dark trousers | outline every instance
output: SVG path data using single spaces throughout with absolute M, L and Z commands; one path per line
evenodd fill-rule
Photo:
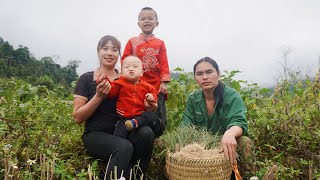
M 156 136 L 160 136 L 160 121 L 161 121 L 156 113 L 150 111 L 146 111 L 144 112 L 138 116 L 132 118 L 128 118 L 120 117 L 120 119 L 117 123 L 115 128 L 114 135 L 124 138 L 127 138 L 130 133 L 126 128 L 125 125 L 125 121 L 133 119 L 136 119 L 138 123 L 138 128 L 145 126 L 149 126 L 153 131 Z M 135 131 L 135 130 L 136 129 L 132 130 Z
M 106 166 L 111 155 L 110 162 L 107 171 L 107 179 L 110 179 L 110 172 L 114 173 L 114 167 L 117 166 L 117 173 L 119 178 L 122 171 L 124 171 L 124 175 L 129 174 L 130 168 L 137 164 L 138 161 L 140 161 L 139 166 L 144 174 L 148 167 L 151 157 L 153 148 L 154 138 L 154 134 L 151 128 L 147 126 L 143 126 L 133 132 L 130 133 L 127 139 L 116 136 L 100 131 L 91 131 L 87 133 L 83 136 L 84 145 L 87 150 L 88 154 L 95 158 L 101 160 Z

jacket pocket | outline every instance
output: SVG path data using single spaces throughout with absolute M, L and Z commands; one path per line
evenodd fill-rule
M 200 123 L 204 121 L 204 114 L 203 116 L 202 112 L 195 111 L 195 122 L 198 124 L 202 124 Z

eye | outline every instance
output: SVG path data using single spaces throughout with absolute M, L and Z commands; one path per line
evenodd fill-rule
M 214 72 L 214 70 L 212 69 L 210 69 L 205 72 L 206 74 L 210 74 Z
M 196 72 L 196 76 L 202 76 L 203 74 L 203 72 Z

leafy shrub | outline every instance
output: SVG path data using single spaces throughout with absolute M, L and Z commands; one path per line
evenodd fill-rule
M 86 155 L 81 139 L 81 135 L 83 131 L 83 126 L 79 126 L 74 123 L 71 115 L 73 103 L 65 98 L 64 88 L 57 86 L 51 91 L 45 86 L 33 86 L 23 81 L 15 79 L 0 79 L 0 179 L 10 178 L 31 179 L 44 179 L 53 177 L 57 179 L 67 179 L 76 178 L 85 179 L 89 177 L 95 178 L 99 170 L 98 163 Z M 278 169 L 276 179 L 301 179 L 320 178 L 320 157 L 319 153 L 320 145 L 320 88 L 319 71 L 315 79 L 300 80 L 293 78 L 279 83 L 274 90 L 262 89 L 255 83 L 249 85 L 246 81 L 233 79 L 239 71 L 224 72 L 220 80 L 239 91 L 248 109 L 249 136 L 255 143 L 255 157 L 258 168 L 257 175 L 261 178 L 274 163 Z M 175 69 L 181 75 L 169 84 L 169 97 L 167 104 L 168 127 L 162 138 L 166 138 L 170 133 L 174 133 L 181 120 L 188 94 L 198 87 L 195 82 L 191 73 L 186 73 L 179 69 Z M 166 179 L 163 175 L 164 157 L 163 152 L 165 145 L 160 141 L 155 146 L 150 168 L 147 177 L 151 179 Z
M 255 143 L 257 164 L 261 169 L 265 168 L 263 163 L 269 160 L 277 163 L 279 167 L 279 172 L 278 177 L 288 179 L 308 179 L 309 173 L 315 177 L 320 177 L 319 171 L 320 165 L 320 158 L 319 154 L 320 142 L 320 93 L 320 82 L 315 80 L 305 79 L 307 80 L 290 80 L 279 83 L 275 89 L 273 94 L 269 97 L 256 98 L 255 103 L 248 106 L 250 129 L 251 136 Z
M 0 103 L 0 139 L 2 139 L 0 145 L 1 149 L 0 154 L 1 159 L 0 166 L 1 167 L 0 178 L 11 176 L 18 177 L 24 179 L 28 177 L 32 179 L 36 177 L 44 177 L 45 175 L 59 177 L 72 177 L 76 171 L 86 167 L 88 162 L 80 137 L 83 129 L 76 126 L 71 117 L 72 107 L 72 103 L 63 99 L 58 96 L 59 91 L 50 91 L 44 86 L 32 86 L 24 81 L 13 79 L 0 79 L 0 98 L 2 99 Z

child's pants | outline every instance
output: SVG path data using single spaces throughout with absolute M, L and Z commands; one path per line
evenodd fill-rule
M 117 123 L 115 128 L 114 135 L 124 138 L 128 138 L 127 137 L 129 133 L 126 128 L 125 126 L 125 122 L 128 120 L 136 119 L 138 123 L 138 128 L 145 126 L 149 126 L 153 131 L 156 137 L 161 135 L 162 133 L 160 129 L 160 121 L 161 121 L 156 113 L 150 111 L 146 111 L 141 114 L 135 117 L 131 118 L 127 118 L 121 117 L 119 121 Z M 133 131 L 135 130 L 134 128 Z

